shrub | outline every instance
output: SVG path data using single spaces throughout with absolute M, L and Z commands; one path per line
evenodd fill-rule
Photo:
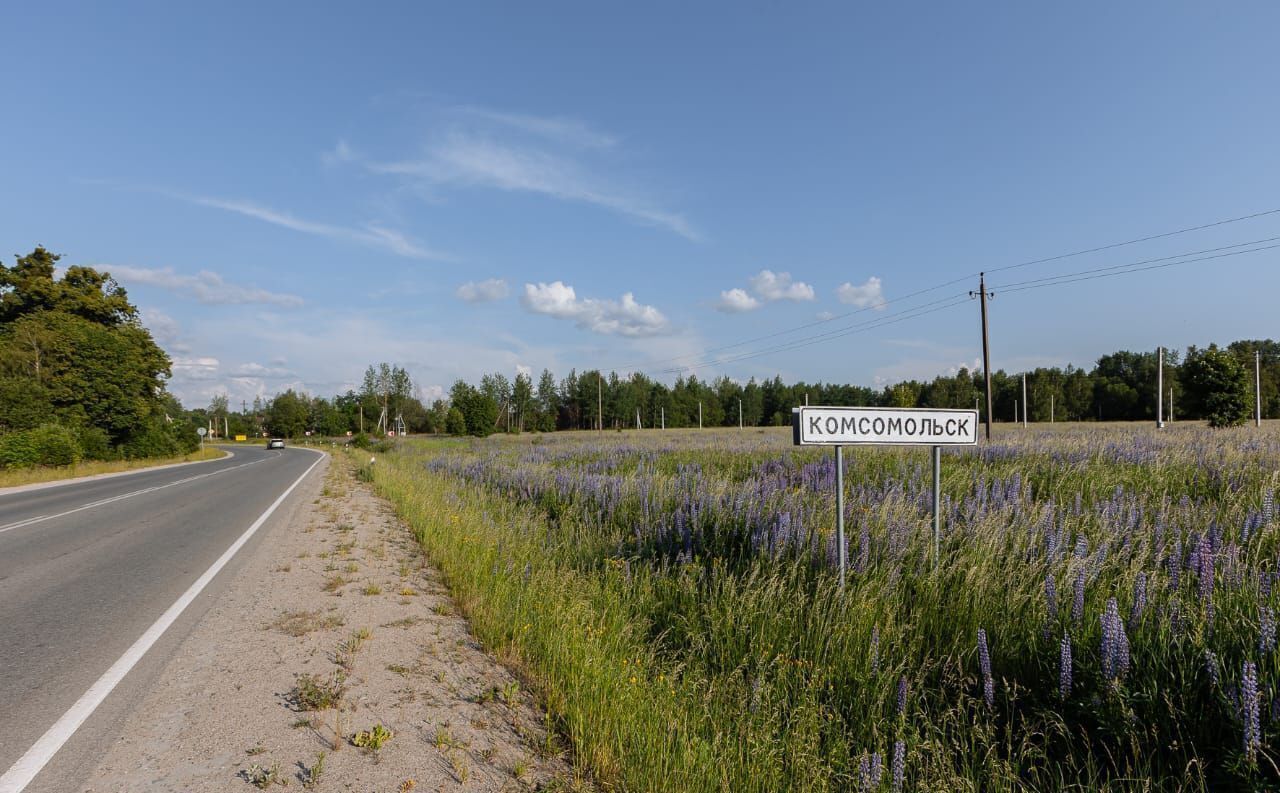
M 33 467 L 38 465 L 53 466 L 73 465 L 82 458 L 81 449 L 72 430 L 55 424 L 45 424 L 33 429 L 8 434 L 0 438 L 0 466 L 11 468 Z
M 94 427 L 81 427 L 76 430 L 76 438 L 84 459 L 93 460 L 109 460 L 116 456 L 111 446 L 109 434 L 103 429 Z

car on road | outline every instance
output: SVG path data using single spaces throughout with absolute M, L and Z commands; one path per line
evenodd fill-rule
M 267 449 L 285 449 L 285 441 L 280 438 L 271 438 L 267 444 Z

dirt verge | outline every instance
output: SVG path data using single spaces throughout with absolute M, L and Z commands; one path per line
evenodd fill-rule
M 306 502 L 287 523 L 275 527 L 167 664 L 155 686 L 128 721 L 121 737 L 82 789 L 93 793 L 153 791 L 229 791 L 286 786 L 321 791 L 514 791 L 578 787 L 554 737 L 516 679 L 484 652 L 454 607 L 436 573 L 388 505 L 355 479 L 350 463 L 339 454 L 329 460 L 323 480 L 315 476 L 301 488 Z

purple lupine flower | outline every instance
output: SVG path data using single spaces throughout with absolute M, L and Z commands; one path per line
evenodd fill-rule
M 1077 538 L 1074 551 L 1074 556 L 1079 559 L 1084 559 L 1088 554 L 1088 543 L 1086 538 L 1082 535 Z
M 906 677 L 902 676 L 899 680 L 897 690 L 897 714 L 900 716 L 904 715 L 906 710 L 908 693 L 908 685 Z
M 1214 581 L 1214 558 L 1209 538 L 1202 535 L 1197 551 L 1199 557 L 1198 582 L 1199 595 L 1202 602 L 1211 603 Z
M 894 745 L 892 760 L 892 779 L 893 791 L 896 793 L 901 793 L 904 784 L 905 766 L 905 743 L 899 739 Z
M 883 762 L 881 754 L 878 751 L 872 754 L 870 765 L 870 774 L 871 788 L 878 788 L 883 777 Z
M 1064 632 L 1060 645 L 1060 668 L 1059 691 L 1061 698 L 1065 700 L 1069 697 L 1071 691 L 1073 679 L 1072 644 L 1069 636 Z
M 1261 517 L 1264 524 L 1268 524 L 1272 522 L 1274 515 L 1274 491 L 1269 490 L 1263 495 Z
M 1204 652 L 1205 669 L 1211 684 L 1215 688 L 1219 686 L 1220 679 L 1219 676 L 1219 662 L 1216 654 L 1212 650 L 1206 649 Z
M 1169 589 L 1175 591 L 1179 588 L 1181 568 L 1181 541 L 1179 539 L 1175 541 L 1173 548 L 1170 552 L 1168 559 Z
M 980 628 L 978 632 L 978 647 L 981 673 L 983 677 L 983 687 L 984 699 L 988 707 L 994 707 L 994 684 L 992 676 L 990 658 L 988 646 L 987 635 L 984 629 Z
M 1261 736 L 1259 716 L 1259 697 L 1256 667 L 1254 663 L 1245 661 L 1243 665 L 1242 680 L 1242 688 L 1241 717 L 1244 727 L 1244 749 L 1247 761 L 1252 764 L 1256 761 L 1256 755 L 1261 743 Z
M 1119 616 L 1118 606 L 1114 598 L 1109 598 L 1102 619 L 1102 646 L 1101 651 L 1102 665 L 1105 678 L 1109 680 L 1117 680 L 1127 675 L 1129 667 L 1129 647 L 1123 624 Z
M 1134 600 L 1130 620 L 1130 624 L 1131 628 L 1135 628 L 1141 619 L 1146 607 L 1147 595 L 1147 581 L 1145 572 L 1139 574 L 1135 581 L 1134 594 Z
M 1072 610 L 1072 618 L 1074 622 L 1078 624 L 1082 621 L 1084 614 L 1085 586 L 1085 571 L 1081 568 L 1077 573 L 1074 585 L 1074 594 Z
M 864 752 L 859 759 L 859 791 L 871 791 L 871 764 L 869 756 Z
M 1260 614 L 1259 647 L 1260 654 L 1266 655 L 1276 649 L 1276 620 L 1274 612 L 1270 607 L 1263 607 Z

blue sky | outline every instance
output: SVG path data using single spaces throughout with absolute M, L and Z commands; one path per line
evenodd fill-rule
M 0 236 L 11 255 L 42 243 L 74 262 L 109 269 L 127 288 L 176 364 L 171 389 L 190 405 L 226 391 L 235 401 L 296 386 L 327 396 L 357 383 L 366 364 L 387 359 L 407 366 L 426 397 L 484 372 L 599 367 L 643 370 L 670 381 L 675 367 L 705 361 L 704 351 L 819 322 L 815 327 L 727 350 L 696 374 L 878 383 L 951 371 L 980 357 L 977 306 L 969 303 L 792 350 L 726 362 L 725 357 L 874 320 L 977 286 L 966 282 L 903 301 L 903 296 L 974 272 L 1280 207 L 1280 104 L 1276 100 L 1280 7 L 1270 3 L 1007 4 L 390 3 L 24 4 L 0 11 L 5 68 L 0 70 Z M 1001 295 L 992 303 L 993 366 L 1089 363 L 1105 352 L 1279 335 L 1271 306 L 1280 287 L 1280 249 L 1126 276 Z M 994 285 L 1280 236 L 1280 214 L 993 275 Z

